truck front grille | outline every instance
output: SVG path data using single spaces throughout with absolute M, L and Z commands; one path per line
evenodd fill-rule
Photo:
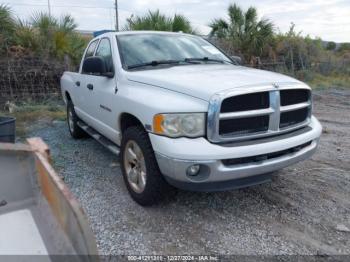
M 259 93 L 245 94 L 243 95 L 235 96 L 224 99 L 221 106 L 221 111 L 222 113 L 233 112 L 246 111 L 251 110 L 268 108 L 269 106 L 269 93 L 267 92 L 261 92 Z
M 249 92 L 246 94 L 216 96 L 210 103 L 208 115 L 208 137 L 211 142 L 219 142 L 250 139 L 272 135 L 276 135 L 283 132 L 290 131 L 305 126 L 309 122 L 311 115 L 311 90 L 304 88 L 284 88 L 280 90 L 280 88 L 270 88 L 266 91 L 254 92 Z
M 298 110 L 281 113 L 280 122 L 279 128 L 280 127 L 281 129 L 290 127 L 291 126 L 299 124 L 303 122 L 307 119 L 308 115 L 308 108 L 303 108 Z
M 310 92 L 309 90 L 301 89 L 288 89 L 286 90 L 282 90 L 280 91 L 281 101 L 281 106 L 286 106 L 294 104 L 297 104 L 309 101 L 310 97 Z
M 237 135 L 243 135 L 251 133 L 267 131 L 268 129 L 269 121 L 269 117 L 267 116 L 255 116 L 257 117 L 243 118 L 239 119 L 221 120 L 220 123 L 219 129 L 220 135 L 226 136 Z

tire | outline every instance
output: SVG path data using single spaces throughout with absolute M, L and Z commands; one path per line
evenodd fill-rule
M 78 116 L 76 115 L 72 101 L 68 101 L 67 106 L 67 122 L 69 131 L 71 135 L 74 139 L 78 139 L 86 136 L 86 133 L 79 127 L 77 123 L 79 120 Z
M 124 181 L 129 192 L 134 201 L 143 206 L 150 206 L 158 203 L 169 196 L 174 190 L 165 180 L 159 169 L 157 162 L 155 158 L 154 152 L 147 133 L 141 126 L 134 126 L 129 128 L 124 132 L 121 144 L 120 162 Z M 134 155 L 139 155 L 139 163 L 140 167 L 134 163 L 135 167 L 131 169 L 132 164 L 130 164 L 131 158 L 129 148 L 136 154 Z M 134 172 L 130 170 L 137 170 L 138 168 L 141 172 Z M 134 174 L 138 173 L 140 175 L 138 176 Z M 144 179 L 145 183 L 141 183 Z M 135 187 L 136 184 L 139 188 Z M 140 151 L 142 155 L 141 157 Z

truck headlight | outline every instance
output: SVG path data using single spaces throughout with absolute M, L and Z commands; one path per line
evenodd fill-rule
M 154 116 L 153 121 L 153 129 L 154 133 L 171 137 L 199 137 L 205 135 L 205 113 L 184 113 L 174 114 L 158 114 Z

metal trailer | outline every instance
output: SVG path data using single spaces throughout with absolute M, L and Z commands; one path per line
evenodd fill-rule
M 50 164 L 49 147 L 39 138 L 32 138 L 27 140 L 29 144 L 20 144 L 0 143 L 0 255 L 47 255 L 40 257 L 52 261 L 55 255 L 69 255 L 69 261 L 98 261 L 98 254 L 95 239 L 83 210 L 78 202 L 68 188 L 56 173 Z

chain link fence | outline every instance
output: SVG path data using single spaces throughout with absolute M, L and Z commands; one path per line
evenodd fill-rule
M 72 70 L 69 61 L 60 61 L 52 59 L 29 56 L 5 57 L 0 60 L 0 106 L 8 101 L 15 102 L 31 101 L 38 102 L 48 99 L 56 98 L 60 96 L 60 78 L 65 70 Z M 326 76 L 332 72 L 334 72 L 350 74 L 350 59 L 346 60 L 313 62 L 306 66 L 304 71 L 302 71 L 304 75 L 309 72 L 316 72 Z M 253 60 L 248 63 L 243 63 L 243 65 L 260 69 L 283 73 L 291 75 L 295 75 L 296 72 L 291 70 L 289 63 L 283 57 L 279 57 L 277 61 L 263 61 L 258 56 Z
M 59 62 L 52 59 L 39 58 L 39 57 L 26 56 L 24 57 L 5 57 L 0 60 L 0 105 L 6 103 L 6 101 L 16 102 L 19 101 L 41 101 L 50 98 L 57 97 L 60 95 L 59 80 L 65 70 L 68 69 L 63 62 Z

